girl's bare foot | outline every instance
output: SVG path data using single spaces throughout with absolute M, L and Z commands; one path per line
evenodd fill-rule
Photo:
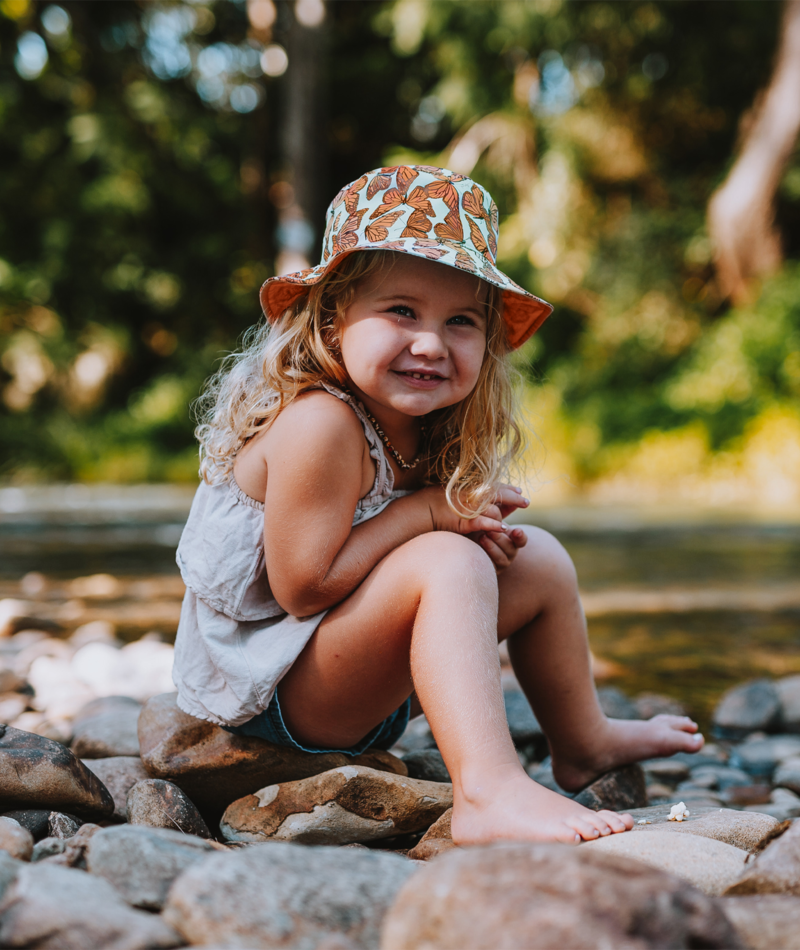
M 553 773 L 558 784 L 567 791 L 576 791 L 584 787 L 603 773 L 626 764 L 652 758 L 669 756 L 679 752 L 699 752 L 705 740 L 697 731 L 697 724 L 687 717 L 661 714 L 645 721 L 605 719 L 599 733 L 585 738 L 586 746 L 580 749 L 559 749 L 554 747 L 552 751 Z
M 496 774 L 492 780 L 474 789 L 468 794 L 457 794 L 452 817 L 453 840 L 458 844 L 479 844 L 503 839 L 560 842 L 576 844 L 583 840 L 592 840 L 602 836 L 629 830 L 633 825 L 633 817 L 605 810 L 594 812 L 566 798 L 539 785 L 525 775 L 521 769 L 511 767 L 503 774 Z

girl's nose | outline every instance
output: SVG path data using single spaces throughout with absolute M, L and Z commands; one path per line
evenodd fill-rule
M 433 331 L 421 331 L 416 334 L 410 348 L 411 355 L 423 356 L 429 359 L 440 359 L 447 356 L 447 348 L 440 334 Z

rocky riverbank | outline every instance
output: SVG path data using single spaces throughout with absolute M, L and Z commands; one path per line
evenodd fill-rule
M 154 635 L 123 645 L 110 622 L 101 618 L 62 630 L 51 617 L 26 615 L 18 603 L 4 603 L 0 649 L 0 789 L 0 946 L 37 948 L 270 947 L 329 950 L 431 948 L 751 947 L 758 949 L 800 948 L 800 794 L 800 677 L 752 681 L 727 692 L 714 712 L 714 739 L 698 754 L 648 761 L 602 777 L 576 797 L 589 807 L 631 810 L 637 822 L 632 832 L 578 846 L 507 844 L 456 848 L 448 826 L 453 787 L 424 717 L 415 719 L 392 753 L 373 749 L 356 758 L 299 754 L 195 720 L 178 710 L 170 690 L 171 646 Z M 507 719 L 521 760 L 532 777 L 556 790 L 544 735 L 509 671 L 504 674 Z M 607 713 L 627 719 L 680 711 L 673 700 L 647 693 L 629 698 L 616 689 L 598 690 Z

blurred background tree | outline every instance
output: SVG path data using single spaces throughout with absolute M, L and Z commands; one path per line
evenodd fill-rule
M 277 0 L 115 3 L 0 1 L 0 311 L 2 394 L 0 478 L 18 483 L 40 479 L 187 480 L 197 476 L 188 405 L 217 360 L 258 315 L 257 286 L 271 274 L 317 258 L 324 207 L 340 187 L 369 168 L 401 159 L 444 163 L 487 184 L 502 208 L 500 262 L 517 281 L 556 303 L 556 313 L 517 359 L 528 382 L 530 418 L 550 451 L 546 475 L 565 473 L 542 497 L 561 497 L 584 485 L 605 499 L 681 489 L 712 501 L 756 496 L 799 501 L 795 466 L 800 460 L 800 247 L 800 167 L 792 141 L 779 163 L 768 218 L 786 263 L 762 285 L 752 279 L 732 310 L 729 286 L 719 280 L 706 221 L 707 204 L 747 147 L 747 115 L 758 115 L 790 17 L 782 5 L 750 0 L 728 3 L 439 0 Z

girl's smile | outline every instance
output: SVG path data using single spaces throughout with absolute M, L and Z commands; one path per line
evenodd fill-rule
M 476 385 L 485 354 L 487 322 L 484 287 L 476 277 L 430 261 L 398 254 L 389 266 L 366 278 L 346 312 L 340 335 L 342 358 L 354 391 L 381 423 L 395 430 L 395 436 L 413 429 L 412 419 L 465 400 Z

